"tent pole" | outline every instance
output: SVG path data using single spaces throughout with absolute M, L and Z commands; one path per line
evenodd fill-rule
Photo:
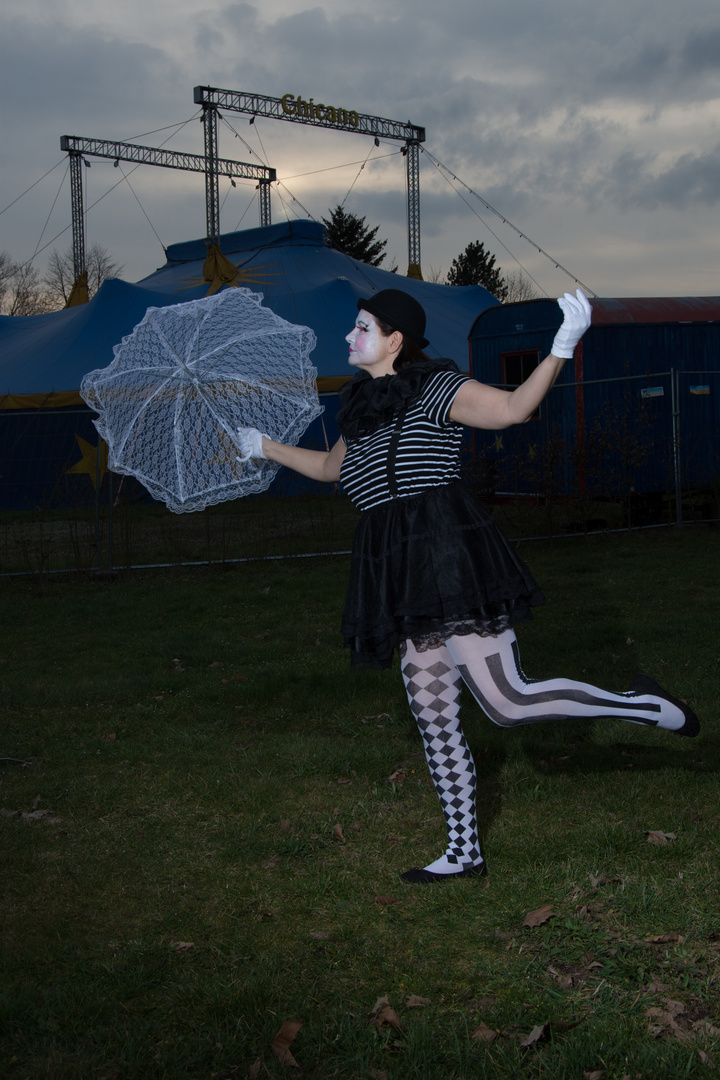
M 102 439 L 98 437 L 96 464 L 95 503 L 95 522 L 96 544 L 98 564 L 98 571 L 102 573 L 103 567 L 102 546 L 100 525 L 101 471 L 102 443 Z
M 680 450 L 680 416 L 679 393 L 679 369 L 672 368 L 670 373 L 671 379 L 672 436 L 673 440 L 673 461 L 675 492 L 676 518 L 676 524 L 681 525 L 683 520 L 682 507 L 681 473 Z
M 107 512 L 108 534 L 108 554 L 107 559 L 109 572 L 113 573 L 113 496 L 112 473 L 108 470 L 105 471 L 108 478 L 107 493 Z

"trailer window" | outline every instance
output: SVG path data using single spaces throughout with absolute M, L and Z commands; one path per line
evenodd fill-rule
M 502 381 L 505 388 L 511 390 L 523 383 L 540 363 L 540 354 L 538 350 L 520 352 L 506 353 L 501 354 L 502 368 Z M 533 420 L 539 420 L 541 414 L 539 406 L 529 419 Z

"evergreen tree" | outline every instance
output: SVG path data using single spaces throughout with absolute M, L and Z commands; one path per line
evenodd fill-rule
M 489 291 L 501 302 L 505 301 L 507 289 L 499 267 L 495 267 L 495 256 L 485 249 L 483 242 L 475 241 L 468 244 L 464 251 L 453 261 L 447 276 L 447 283 L 454 286 L 473 285 L 481 285 Z
M 322 219 L 327 231 L 327 241 L 330 247 L 340 251 L 353 258 L 377 267 L 381 265 L 385 257 L 386 240 L 374 240 L 380 226 L 371 229 L 365 225 L 365 219 L 343 210 L 342 206 L 338 205 L 330 213 L 330 220 Z

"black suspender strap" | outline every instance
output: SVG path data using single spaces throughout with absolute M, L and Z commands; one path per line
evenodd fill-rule
M 397 453 L 403 425 L 406 417 L 407 406 L 399 411 L 391 437 L 388 449 L 387 464 L 387 468 L 388 488 L 391 498 L 397 498 L 399 491 L 396 473 L 396 467 Z

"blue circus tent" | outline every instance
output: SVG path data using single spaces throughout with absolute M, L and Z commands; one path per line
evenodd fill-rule
M 324 417 L 307 431 L 303 444 L 321 446 L 337 437 L 333 419 L 337 406 L 336 392 L 350 374 L 344 337 L 354 322 L 357 300 L 387 287 L 402 288 L 417 298 L 426 309 L 430 355 L 453 357 L 463 371 L 469 368 L 468 335 L 477 315 L 498 301 L 479 285 L 459 288 L 402 277 L 347 257 L 327 246 L 324 227 L 316 222 L 298 221 L 223 235 L 219 250 L 209 254 L 202 239 L 169 246 L 165 265 L 135 284 L 116 279 L 106 281 L 89 303 L 47 314 L 27 317 L 0 317 L 0 508 L 57 506 L 91 501 L 106 469 L 90 413 L 78 393 L 83 374 L 111 363 L 114 348 L 144 316 L 146 309 L 198 299 L 222 287 L 241 286 L 263 295 L 265 303 L 286 320 L 311 327 L 318 338 L 312 359 L 318 370 L 318 388 L 326 407 Z

